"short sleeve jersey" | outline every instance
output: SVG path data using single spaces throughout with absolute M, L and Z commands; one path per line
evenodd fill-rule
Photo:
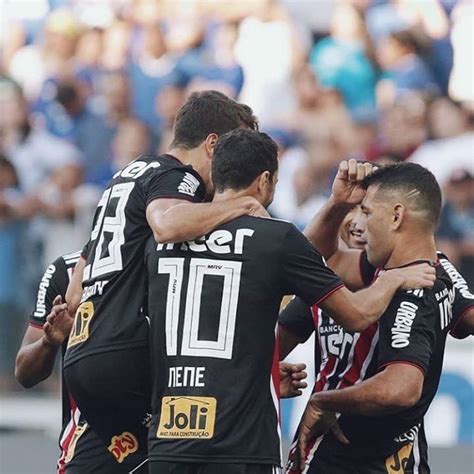
M 66 291 L 75 266 L 79 259 L 81 252 L 77 252 L 61 256 L 50 264 L 45 271 L 40 281 L 35 304 L 34 309 L 30 315 L 29 320 L 30 325 L 41 329 L 46 322 L 46 318 L 50 313 L 52 309 L 54 300 L 59 294 L 62 298 L 63 302 L 65 301 Z M 71 408 L 70 399 L 63 378 L 62 385 L 62 427 L 60 440 L 71 420 Z M 67 340 L 63 345 L 62 352 L 66 350 Z
M 281 298 L 286 294 L 296 293 L 309 305 L 322 300 L 342 286 L 341 281 L 325 264 L 321 256 L 292 224 L 282 221 L 245 216 L 223 225 L 199 241 L 157 246 L 150 240 L 147 250 L 149 285 L 149 313 L 151 321 L 151 343 L 153 383 L 153 417 L 150 433 L 149 455 L 151 459 L 176 461 L 280 464 L 278 381 L 278 362 L 275 339 L 275 332 Z
M 403 442 L 412 430 L 417 430 L 421 424 L 424 416 L 436 393 L 441 374 L 446 338 L 454 323 L 453 308 L 455 297 L 455 290 L 448 275 L 439 263 L 436 268 L 437 278 L 433 289 L 398 291 L 379 322 L 378 343 L 365 378 L 371 377 L 388 365 L 396 363 L 413 365 L 424 373 L 424 382 L 420 400 L 412 407 L 390 415 L 378 416 L 356 416 L 342 415 L 339 420 L 342 428 L 350 441 L 349 450 L 356 455 L 390 455 L 397 449 L 398 443 Z
M 153 156 L 142 156 L 114 175 L 103 194 L 97 206 L 92 230 L 86 250 L 87 258 L 83 281 L 83 294 L 70 337 L 65 359 L 66 366 L 88 355 L 128 348 L 136 348 L 146 346 L 148 342 L 148 326 L 142 311 L 145 297 L 145 281 L 144 252 L 146 241 L 153 234 L 146 220 L 146 207 L 153 199 L 170 198 L 202 203 L 205 196 L 205 184 L 191 166 L 185 166 L 171 155 Z

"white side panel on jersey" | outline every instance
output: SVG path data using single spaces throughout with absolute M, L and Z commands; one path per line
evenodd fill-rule
M 228 359 L 232 358 L 233 345 L 241 274 L 241 262 L 204 259 L 191 259 L 184 320 L 184 327 L 181 351 L 182 355 L 209 357 Z M 199 340 L 199 328 L 201 312 L 201 299 L 205 275 L 223 276 L 223 287 L 217 341 Z

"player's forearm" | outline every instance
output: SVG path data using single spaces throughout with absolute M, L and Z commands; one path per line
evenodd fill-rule
M 333 411 L 350 415 L 359 415 L 374 416 L 395 413 L 412 405 L 413 401 L 407 398 L 402 392 L 403 388 L 397 387 L 398 381 L 390 381 L 381 373 L 357 385 L 338 390 L 325 391 L 314 394 L 311 398 L 309 403 L 314 403 L 323 410 Z
M 338 249 L 339 235 L 340 227 L 346 215 L 354 206 L 343 203 L 336 203 L 331 196 L 321 210 L 313 218 L 304 231 L 304 233 L 316 249 L 327 259 L 331 257 Z
M 396 292 L 401 286 L 403 281 L 396 272 L 387 272 L 382 275 L 368 288 L 359 291 L 353 294 L 352 302 L 355 310 L 355 314 L 360 323 L 357 332 L 361 332 L 378 320 L 387 308 Z
M 251 207 L 247 199 L 240 198 L 219 202 L 196 204 L 185 203 L 174 206 L 163 212 L 155 212 L 152 217 L 151 226 L 156 240 L 160 243 L 166 243 L 187 241 L 196 239 L 210 232 L 215 228 L 231 220 L 248 213 Z
M 46 342 L 44 338 L 41 338 L 36 341 L 21 347 L 17 355 L 15 370 L 15 378 L 24 388 L 30 388 L 49 377 L 53 369 L 56 356 L 59 348 Z

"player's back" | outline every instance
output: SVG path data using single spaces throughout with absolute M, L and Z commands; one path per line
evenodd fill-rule
M 321 258 L 292 224 L 277 220 L 248 217 L 241 217 L 221 226 L 200 241 L 157 246 L 151 240 L 147 249 L 149 284 L 149 313 L 151 318 L 153 370 L 154 374 L 152 440 L 149 453 L 152 460 L 177 460 L 280 464 L 277 388 L 271 374 L 278 375 L 278 359 L 275 353 L 275 329 L 282 295 L 295 291 L 301 276 L 301 291 L 308 300 L 316 301 L 320 296 L 319 287 L 327 291 L 340 285 L 338 278 L 319 276 L 320 282 L 309 276 L 318 263 L 324 268 Z
M 147 344 L 148 332 L 146 321 L 142 313 L 145 291 L 145 269 L 143 261 L 145 244 L 152 233 L 146 219 L 146 207 L 152 200 L 162 198 L 197 199 L 202 200 L 204 196 L 204 186 L 198 175 L 188 166 L 183 165 L 171 155 L 142 156 L 114 175 L 98 203 L 86 256 L 87 260 L 83 281 L 84 291 L 69 341 L 65 364 L 69 364 L 90 354 L 129 348 L 143 347 Z

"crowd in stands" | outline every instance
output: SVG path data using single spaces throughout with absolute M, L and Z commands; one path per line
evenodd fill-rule
M 270 212 L 303 228 L 326 199 L 337 164 L 341 159 L 352 158 L 388 163 L 410 160 L 432 169 L 443 188 L 445 202 L 440 223 L 438 244 L 472 283 L 474 279 L 474 57 L 474 5 L 471 0 L 251 0 L 245 1 L 153 0 L 34 0 L 24 3 L 4 2 L 0 36 L 0 378 L 11 378 L 14 357 L 43 271 L 57 256 L 81 249 L 90 231 L 92 213 L 106 183 L 116 171 L 143 153 L 163 153 L 169 145 L 175 114 L 191 90 L 216 89 L 253 107 L 261 127 L 279 143 L 281 164 L 278 189 Z

